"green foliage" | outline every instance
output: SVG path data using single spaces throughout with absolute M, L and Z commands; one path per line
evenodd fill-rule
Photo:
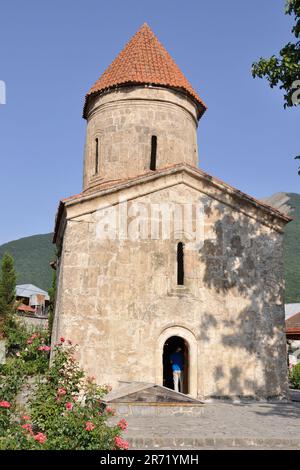
M 47 233 L 49 234 L 36 235 L 15 240 L 0 246 L 0 257 L 1 259 L 6 251 L 14 257 L 15 263 L 15 268 L 17 272 L 17 284 L 26 284 L 31 283 L 47 291 L 51 285 L 52 279 L 52 270 L 49 264 L 55 257 L 55 251 L 52 241 L 53 233 Z
M 292 222 L 288 223 L 285 229 L 284 240 L 284 262 L 286 289 L 285 292 L 285 303 L 295 303 L 300 302 L 300 239 L 299 235 L 300 231 L 300 194 L 290 193 L 287 195 L 291 198 L 288 203 L 293 209 L 290 214 L 294 219 Z
M 27 344 L 25 348 L 18 352 L 20 361 L 24 363 L 25 370 L 26 372 L 26 376 L 35 376 L 39 374 L 44 374 L 48 368 L 49 364 L 50 349 L 52 349 L 48 346 L 49 338 L 48 331 L 35 331 L 27 340 Z
M 15 405 L 14 401 L 16 396 L 20 389 L 24 381 L 24 378 L 26 374 L 25 364 L 17 358 L 10 357 L 7 360 L 5 365 L 0 365 L 0 400 L 6 400 Z
M 16 289 L 16 274 L 14 268 L 14 261 L 11 255 L 7 253 L 5 253 L 2 260 L 1 267 L 0 290 L 0 298 L 2 302 L 9 306 L 13 305 L 15 301 Z
M 49 338 L 48 332 L 38 329 L 33 330 L 29 333 L 23 324 L 12 318 L 6 331 L 7 337 L 6 336 L 8 354 L 6 364 L 0 366 L 0 400 L 7 400 L 14 405 L 15 398 L 26 378 L 40 374 L 45 374 L 49 366 L 49 355 L 50 347 L 48 346 Z
M 2 405 L 0 408 L 0 439 L 1 441 L 1 437 L 5 436 L 7 429 L 10 427 L 11 421 L 10 409 L 5 407 L 5 403 L 6 402 L 2 401 Z M 9 405 L 9 404 L 10 403 L 6 404 Z
M 16 315 L 10 315 L 7 319 L 5 323 L 4 329 L 6 338 L 6 347 L 8 354 L 15 350 L 19 350 L 20 348 L 25 347 L 26 341 L 28 337 L 28 331 L 25 325 L 20 320 Z
M 293 388 L 298 389 L 300 389 L 300 363 L 297 364 L 289 369 L 289 380 Z
M 62 405 L 67 401 L 73 401 L 73 397 L 78 395 L 80 388 L 80 381 L 84 376 L 83 372 L 73 358 L 73 348 L 66 351 L 61 347 L 57 346 L 52 366 L 49 370 L 44 382 L 40 383 L 39 387 L 31 403 L 31 415 L 34 420 L 34 422 L 38 424 L 40 429 L 44 431 L 48 428 L 58 411 L 63 412 Z M 57 392 L 61 389 L 66 391 L 65 395 L 61 395 Z
M 101 405 L 101 400 L 107 392 L 107 388 L 97 386 L 91 377 L 84 381 L 84 374 L 74 358 L 75 348 L 71 346 L 64 348 L 61 344 L 56 347 L 53 364 L 45 378 L 44 382 L 40 384 L 30 404 L 31 418 L 41 431 L 47 435 L 47 447 L 58 449 L 105 449 L 115 447 L 114 438 L 119 435 L 120 430 L 117 426 L 111 428 L 106 425 L 107 415 Z
M 279 58 L 274 55 L 269 59 L 262 58 L 257 62 L 252 64 L 252 74 L 254 78 L 257 77 L 261 78 L 265 77 L 268 81 L 271 88 L 272 88 L 280 84 L 280 89 L 285 90 L 284 101 L 285 99 L 284 107 L 290 107 L 296 104 L 293 98 L 297 93 L 297 99 L 300 94 L 300 92 L 296 92 L 294 82 L 300 79 L 300 40 L 293 43 L 290 42 L 281 49 L 279 53 Z M 286 14 L 293 15 L 295 16 L 295 23 L 292 32 L 297 40 L 299 37 L 300 31 L 300 0 L 287 0 Z
M 18 417 L 18 410 L 15 404 L 15 396 L 23 382 L 33 370 L 37 371 L 39 367 L 31 365 L 39 362 L 38 355 L 46 357 L 48 352 L 43 349 L 45 339 L 40 332 L 27 337 L 26 343 L 13 357 L 12 353 L 7 363 L 0 371 L 0 450 L 17 449 L 87 450 L 94 449 L 124 449 L 129 446 L 120 436 L 122 430 L 126 430 L 127 424 L 124 419 L 114 426 L 108 426 L 107 420 L 111 413 L 103 404 L 102 400 L 107 392 L 107 388 L 98 386 L 92 377 L 86 377 L 75 358 L 76 348 L 62 338 L 59 344 L 55 345 L 54 358 L 50 368 L 46 367 L 41 369 L 34 392 L 27 406 L 26 414 Z
M 12 317 L 15 313 L 16 307 L 16 300 L 15 296 L 16 292 L 16 274 L 14 268 L 14 261 L 11 255 L 5 253 L 3 257 L 1 265 L 0 282 L 0 338 L 6 335 L 6 327 L 8 323 Z
M 1 322 L 0 329 L 1 327 L 0 335 L 6 321 L 8 317 L 14 313 L 15 309 L 16 280 L 16 274 L 14 268 L 14 261 L 11 255 L 6 252 L 3 257 L 1 265 L 0 284 L 0 318 Z
M 30 439 L 31 436 L 27 433 L 25 431 L 20 424 L 12 421 L 12 416 L 10 410 L 7 410 L 7 413 L 10 420 L 9 424 L 3 433 L 4 428 L 2 428 L 3 434 L 1 438 L 1 420 L 0 423 L 0 450 L 19 450 L 23 449 L 30 450 L 40 450 L 41 444 L 32 438 Z

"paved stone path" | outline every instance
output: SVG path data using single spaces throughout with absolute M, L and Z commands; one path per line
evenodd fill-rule
M 296 448 L 300 450 L 300 401 L 284 403 L 280 402 L 272 403 L 244 403 L 234 404 L 222 402 L 204 404 L 204 413 L 200 416 L 174 415 L 169 417 L 163 416 L 132 416 L 126 417 L 129 427 L 125 434 L 130 443 L 130 449 L 186 449 L 257 448 Z

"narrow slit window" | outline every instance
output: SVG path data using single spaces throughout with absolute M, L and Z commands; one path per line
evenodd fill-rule
M 97 137 L 95 140 L 95 174 L 98 174 L 99 166 L 99 140 Z
M 181 242 L 179 242 L 177 246 L 177 285 L 184 285 L 184 244 Z
M 153 135 L 151 138 L 151 153 L 150 166 L 150 170 L 154 171 L 156 170 L 156 166 L 157 148 L 157 136 Z

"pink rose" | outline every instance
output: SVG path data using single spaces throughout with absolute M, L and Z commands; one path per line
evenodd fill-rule
M 124 431 L 125 430 L 127 429 L 128 425 L 127 421 L 124 418 L 120 420 L 117 425 L 120 429 Z
M 87 421 L 89 422 L 86 422 L 86 425 L 85 430 L 90 431 L 92 431 L 95 427 L 95 425 L 91 422 Z
M 129 447 L 129 443 L 121 438 L 122 437 L 116 436 L 118 437 L 115 437 L 114 441 L 117 448 L 127 450 Z
M 10 406 L 11 406 L 9 402 L 4 400 L 5 401 L 1 401 L 0 403 L 0 407 L 5 408 L 10 408 Z
M 111 409 L 113 408 L 107 407 L 106 408 L 106 412 L 109 414 L 115 415 L 115 410 Z
M 59 396 L 60 395 L 66 395 L 67 392 L 66 391 L 64 388 L 59 388 L 57 392 Z
M 40 351 L 45 351 L 47 352 L 51 350 L 51 347 L 50 346 L 46 346 L 42 345 L 43 346 L 40 346 L 36 349 Z
M 72 410 L 73 406 L 73 404 L 69 402 L 68 401 L 65 405 L 66 409 L 68 410 Z
M 31 424 L 27 423 L 25 425 L 24 423 L 21 427 L 26 430 L 32 435 L 33 435 L 32 426 Z
M 43 433 L 40 432 L 38 433 L 34 436 L 34 440 L 35 440 L 42 444 L 46 441 L 47 438 L 46 437 Z

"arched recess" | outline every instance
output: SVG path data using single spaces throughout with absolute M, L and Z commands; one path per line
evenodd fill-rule
M 194 335 L 191 331 L 186 328 L 179 326 L 171 326 L 163 330 L 158 339 L 157 343 L 155 364 L 156 384 L 163 385 L 163 351 L 164 345 L 167 339 L 173 336 L 178 336 L 184 339 L 188 343 L 189 351 L 189 370 L 188 385 L 189 395 L 196 398 L 198 390 L 197 391 L 198 375 L 198 346 L 197 341 Z

